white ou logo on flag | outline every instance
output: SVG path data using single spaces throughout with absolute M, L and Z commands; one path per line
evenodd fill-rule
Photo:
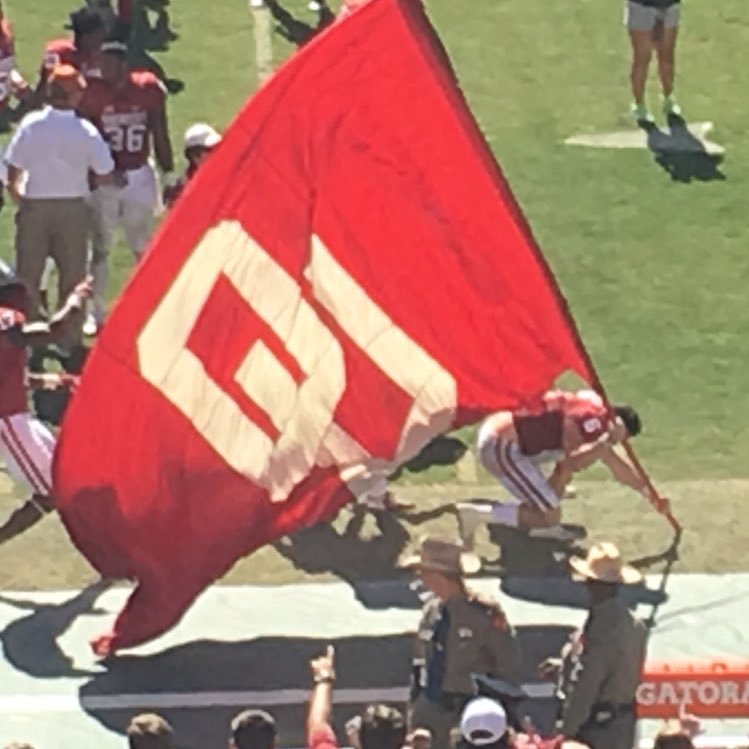
M 342 345 L 303 296 L 299 284 L 235 221 L 225 221 L 210 229 L 196 247 L 137 339 L 140 373 L 188 418 L 198 432 L 232 468 L 266 489 L 273 501 L 284 501 L 314 467 L 339 466 L 341 477 L 355 494 L 363 491 L 373 468 L 385 473 L 415 453 L 426 441 L 450 428 L 458 401 L 454 377 L 403 332 L 340 265 L 317 236 L 313 236 L 311 259 L 305 271 L 314 297 L 365 355 L 412 399 L 395 455 L 389 461 L 382 456 L 373 457 L 334 421 L 335 410 L 348 386 Z M 280 435 L 273 440 L 207 372 L 203 363 L 186 345 L 216 282 L 223 273 L 248 305 L 273 330 L 305 375 L 299 384 L 264 342 L 255 339 L 234 374 L 234 379 L 252 401 L 266 413 Z

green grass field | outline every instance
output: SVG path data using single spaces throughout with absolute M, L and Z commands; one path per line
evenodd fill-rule
M 628 47 L 618 2 L 533 3 L 522 0 L 477 0 L 471 3 L 427 0 L 428 10 L 451 55 L 472 109 L 512 184 L 579 323 L 585 341 L 613 397 L 637 404 L 645 421 L 645 433 L 636 443 L 645 464 L 674 500 L 676 512 L 688 528 L 681 569 L 728 570 L 747 566 L 734 552 L 745 545 L 749 531 L 742 509 L 749 496 L 749 409 L 745 371 L 749 355 L 749 306 L 744 302 L 749 273 L 749 224 L 745 218 L 749 189 L 749 143 L 743 65 L 749 38 L 749 11 L 744 0 L 724 0 L 720 4 L 685 0 L 683 30 L 678 53 L 680 101 L 690 119 L 716 123 L 712 138 L 728 148 L 720 168 L 724 180 L 677 182 L 647 152 L 570 148 L 561 143 L 571 134 L 604 132 L 626 128 Z M 244 0 L 207 4 L 194 0 L 174 0 L 169 7 L 172 29 L 179 37 L 165 50 L 151 53 L 170 77 L 184 82 L 184 90 L 170 99 L 170 115 L 176 152 L 186 124 L 202 119 L 224 127 L 257 84 L 251 16 Z M 655 550 L 664 531 L 638 497 L 625 497 L 594 471 L 569 517 L 587 521 L 593 535 L 610 534 L 632 554 Z M 86 573 L 83 563 L 60 550 L 65 538 L 47 522 L 46 527 L 0 552 L 0 584 L 43 587 L 78 582 Z M 22 70 L 32 77 L 45 39 L 58 34 L 65 15 L 58 0 L 17 1 L 8 8 L 16 28 Z M 229 579 L 286 580 L 300 574 L 266 550 L 237 567 Z M 453 496 L 455 490 L 437 484 L 459 478 L 453 467 L 403 479 L 428 486 L 412 489 L 437 503 Z M 0 217 L 0 253 L 11 256 L 12 212 L 7 209 Z M 39 550 L 34 571 L 4 563 L 27 555 L 35 542 Z M 131 268 L 130 257 L 119 247 L 115 273 L 118 286 Z M 273 41 L 275 60 L 282 61 L 293 49 L 276 34 Z M 303 20 L 314 20 L 301 1 L 287 3 Z M 423 533 L 424 524 L 405 524 L 408 532 Z M 656 110 L 659 101 L 653 84 L 650 101 Z

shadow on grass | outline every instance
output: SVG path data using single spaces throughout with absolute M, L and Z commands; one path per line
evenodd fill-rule
M 336 612 L 327 610 L 309 624 L 310 637 L 249 637 L 241 641 L 198 640 L 149 656 L 124 655 L 107 661 L 106 672 L 97 674 L 79 690 L 82 709 L 108 729 L 122 734 L 133 712 L 155 710 L 164 715 L 174 727 L 179 745 L 188 749 L 225 745 L 230 718 L 243 709 L 259 706 L 258 692 L 263 693 L 261 705 L 273 714 L 278 724 L 280 746 L 303 746 L 306 692 L 310 684 L 309 661 L 330 644 L 335 646 L 337 667 L 336 689 L 401 689 L 404 693 L 409 682 L 414 634 L 404 632 L 384 635 L 377 633 L 331 638 L 313 634 L 315 625 L 325 628 Z M 571 634 L 571 627 L 534 625 L 517 629 L 524 658 L 524 681 L 537 682 L 536 667 L 544 658 L 558 653 Z M 537 726 L 545 726 L 553 720 L 555 712 L 552 701 L 534 700 L 523 706 L 523 713 L 531 714 Z M 361 709 L 361 704 L 336 705 L 333 715 L 338 728 L 343 729 L 342 722 Z M 140 703 L 127 709 L 112 709 L 117 700 L 106 698 L 125 694 L 138 696 Z M 178 707 L 180 699 L 198 701 L 202 693 L 210 693 L 201 705 L 191 708 Z M 365 693 L 361 700 L 373 698 Z M 414 611 L 414 626 L 418 616 Z
M 496 560 L 489 562 L 485 565 L 487 570 L 493 570 L 495 574 L 502 577 L 511 576 L 522 577 L 539 576 L 553 578 L 570 578 L 568 559 L 581 551 L 578 546 L 552 540 L 532 538 L 524 531 L 498 525 L 489 526 L 490 540 L 498 546 L 499 554 Z M 564 528 L 578 531 L 583 538 L 586 532 L 581 526 L 565 525 Z
M 586 550 L 579 546 L 531 538 L 515 530 L 497 526 L 492 531 L 492 538 L 500 545 L 501 555 L 496 571 L 502 578 L 500 589 L 504 594 L 518 599 L 555 606 L 584 609 L 589 608 L 589 598 L 584 584 L 572 579 L 570 575 L 569 560 L 572 556 L 585 556 Z M 654 619 L 658 606 L 666 600 L 666 582 L 671 571 L 669 566 L 657 591 L 643 585 L 622 587 L 621 595 L 631 608 L 641 605 L 653 606 L 650 619 Z M 674 552 L 670 549 L 659 554 L 643 558 L 635 562 L 641 570 L 671 558 Z
M 166 3 L 161 0 L 145 0 L 135 3 L 134 15 L 129 30 L 129 64 L 134 69 L 149 70 L 161 80 L 170 94 L 177 94 L 184 90 L 185 85 L 182 80 L 170 77 L 164 68 L 151 53 L 167 51 L 179 37 L 172 29 Z
M 91 671 L 75 669 L 70 658 L 60 649 L 57 640 L 72 624 L 75 619 L 83 614 L 102 613 L 95 608 L 96 599 L 110 586 L 108 582 L 100 580 L 88 586 L 72 598 L 60 604 L 43 604 L 33 601 L 0 596 L 0 602 L 18 609 L 30 611 L 29 615 L 16 620 L 7 625 L 0 635 L 5 660 L 14 668 L 35 678 L 45 679 L 83 677 L 91 676 Z
M 396 567 L 411 538 L 402 525 L 401 519 L 413 524 L 426 523 L 445 514 L 455 513 L 454 503 L 450 502 L 430 510 L 395 513 L 387 511 L 371 512 L 361 505 L 351 505 L 352 515 L 341 533 L 329 524 L 321 524 L 298 532 L 274 545 L 275 549 L 293 564 L 295 568 L 309 574 L 331 573 L 352 585 L 358 595 L 366 588 L 365 581 L 402 581 L 403 576 Z M 403 472 L 420 473 L 436 465 L 452 465 L 463 456 L 468 447 L 459 439 L 441 436 L 428 443 L 421 452 L 389 478 L 394 479 L 401 476 Z M 371 515 L 379 533 L 369 537 L 362 536 L 365 520 Z M 403 597 L 399 592 L 396 599 L 403 602 Z
M 390 476 L 390 480 L 398 480 L 405 472 L 412 473 L 422 473 L 435 466 L 448 466 L 456 464 L 464 455 L 468 448 L 464 442 L 456 437 L 440 435 L 431 441 L 414 457 L 398 469 L 395 473 Z
M 328 6 L 324 2 L 319 5 L 317 23 L 313 26 L 295 17 L 276 0 L 265 0 L 265 4 L 276 22 L 276 32 L 290 42 L 298 47 L 303 46 L 328 26 L 335 20 L 335 16 Z
M 354 506 L 352 516 L 341 533 L 329 524 L 322 524 L 302 530 L 274 545 L 277 551 L 292 562 L 296 568 L 310 574 L 331 572 L 348 581 L 360 579 L 380 579 L 392 576 L 398 559 L 408 543 L 408 535 L 394 514 L 385 512 L 372 514 L 380 533 L 370 538 L 362 538 L 361 534 L 368 512 L 360 506 Z
M 687 123 L 681 117 L 670 116 L 667 131 L 660 130 L 654 123 L 641 123 L 641 127 L 646 131 L 648 147 L 655 157 L 655 162 L 676 182 L 687 183 L 698 181 L 705 182 L 726 180 L 725 175 L 720 171 L 719 166 L 723 159 L 722 155 L 708 153 L 703 143 L 688 130 Z

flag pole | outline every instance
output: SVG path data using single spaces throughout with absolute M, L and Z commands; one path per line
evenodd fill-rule
M 566 319 L 588 371 L 592 376 L 593 381 L 591 385 L 602 397 L 607 407 L 611 410 L 612 406 L 610 399 L 581 336 L 575 320 L 571 312 L 570 307 L 548 265 L 544 263 L 549 280 L 556 292 Z M 644 482 L 649 495 L 649 502 L 657 512 L 665 517 L 675 534 L 674 542 L 672 548 L 677 548 L 680 542 L 683 528 L 670 509 L 663 513 L 659 508 L 656 501 L 661 497 L 631 444 L 629 439 L 625 438 L 622 444 L 626 453 L 634 468 Z M 520 211 L 519 216 L 540 256 L 543 256 L 533 234 L 525 216 Z
M 648 473 L 645 469 L 629 439 L 625 438 L 622 445 L 633 467 L 645 483 L 651 505 L 666 518 L 676 535 L 674 546 L 678 546 L 682 532 L 682 527 L 669 508 L 667 512 L 663 512 L 657 507 L 656 498 L 660 499 L 661 495 L 655 487 Z M 583 343 L 575 322 L 570 313 L 565 299 L 565 312 L 571 325 L 585 360 L 588 369 L 593 375 L 594 381 L 592 385 L 600 394 L 610 410 L 612 406 L 611 401 L 588 352 Z

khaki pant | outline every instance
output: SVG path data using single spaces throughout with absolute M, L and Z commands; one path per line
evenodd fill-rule
M 39 199 L 23 198 L 16 216 L 16 270 L 18 277 L 28 284 L 33 304 L 32 316 L 37 319 L 40 315 L 40 305 L 39 290 L 46 259 L 52 257 L 58 269 L 58 305 L 62 306 L 74 287 L 86 276 L 87 256 L 87 245 L 90 232 L 90 211 L 84 198 L 62 199 Z
M 409 725 L 410 731 L 419 728 L 425 728 L 431 731 L 432 737 L 432 749 L 450 749 L 451 745 L 450 736 L 452 729 L 458 727 L 462 709 L 448 710 L 440 704 L 426 699 L 425 695 L 421 695 L 411 704 Z

